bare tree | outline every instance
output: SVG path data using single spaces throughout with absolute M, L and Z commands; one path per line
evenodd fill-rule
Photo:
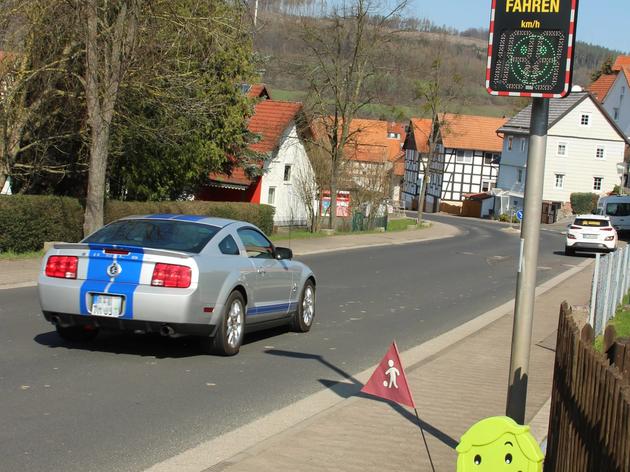
M 331 13 L 315 26 L 312 19 L 304 19 L 302 23 L 302 38 L 312 61 L 303 67 L 309 84 L 308 108 L 313 116 L 319 117 L 318 124 L 321 138 L 325 143 L 322 148 L 327 152 L 330 163 L 330 175 L 329 188 L 331 201 L 329 227 L 335 229 L 336 223 L 337 195 L 339 175 L 344 159 L 344 149 L 351 137 L 350 124 L 360 110 L 373 100 L 369 88 L 369 83 L 375 72 L 379 47 L 386 43 L 395 32 L 386 27 L 388 19 L 403 9 L 406 4 L 406 0 L 396 4 L 386 15 L 371 16 L 381 6 L 370 0 L 355 0 L 348 4 L 344 3 L 333 6 Z
M 441 135 L 448 132 L 449 120 L 446 112 L 462 105 L 463 98 L 462 80 L 456 70 L 447 70 L 443 63 L 443 48 L 438 48 L 431 65 L 431 73 L 428 80 L 416 81 L 415 97 L 420 101 L 423 111 L 432 121 L 431 130 L 428 137 L 429 150 L 423 170 L 423 179 L 419 195 L 417 220 L 420 224 L 423 215 L 427 188 L 431 174 L 431 170 L 435 168 L 435 163 L 440 151 L 438 147 Z
M 70 65 L 79 52 L 78 44 L 69 32 L 75 28 L 75 18 L 72 14 L 73 7 L 67 3 L 54 0 L 32 0 L 24 1 L 4 2 L 0 17 L 0 26 L 5 32 L 0 52 L 0 189 L 9 176 L 28 178 L 34 174 L 65 174 L 69 166 L 77 164 L 75 159 L 59 161 L 46 151 L 71 138 L 76 139 L 81 132 L 81 118 L 70 111 L 77 102 L 79 83 L 74 80 Z
M 106 2 L 102 4 L 97 0 L 85 0 L 82 10 L 86 21 L 86 65 L 84 83 L 87 102 L 87 111 L 91 134 L 90 147 L 90 172 L 88 182 L 84 223 L 84 234 L 88 234 L 103 226 L 106 175 L 110 133 L 110 128 L 121 83 L 133 57 L 137 36 L 138 26 L 143 0 L 122 0 L 118 2 Z

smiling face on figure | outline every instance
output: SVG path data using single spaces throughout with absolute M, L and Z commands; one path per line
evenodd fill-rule
M 461 441 L 457 448 L 458 455 L 457 472 L 542 472 L 543 455 L 534 437 L 529 431 L 529 426 L 520 426 L 509 417 L 493 417 L 482 420 L 474 425 L 462 436 Z

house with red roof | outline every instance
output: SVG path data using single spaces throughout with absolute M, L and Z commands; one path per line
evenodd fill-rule
M 418 209 L 418 198 L 421 188 L 424 171 L 428 158 L 429 150 L 429 139 L 433 120 L 420 118 L 412 118 L 407 127 L 407 133 L 406 138 L 403 144 L 404 162 L 404 170 L 401 197 L 400 199 L 405 208 L 414 209 Z
M 404 155 L 402 148 L 406 134 L 404 124 L 379 120 L 354 118 L 351 123 L 349 129 L 349 139 L 344 149 L 346 160 L 345 173 L 347 181 L 342 184 L 349 190 L 360 188 L 365 188 L 378 191 L 389 198 L 396 201 L 400 200 L 401 187 L 404 168 Z
M 598 100 L 609 115 L 618 125 L 627 136 L 630 136 L 630 96 L 630 56 L 618 56 L 612 67 L 612 74 L 603 75 L 589 86 L 588 89 L 594 97 Z
M 315 178 L 305 147 L 305 136 L 299 125 L 303 111 L 302 103 L 272 100 L 266 87 L 253 86 L 245 92 L 252 97 L 260 100 L 255 106 L 254 113 L 248 124 L 249 131 L 259 136 L 260 140 L 250 145 L 250 149 L 264 156 L 260 164 L 263 175 L 252 177 L 241 167 L 236 168 L 229 174 L 213 173 L 208 176 L 208 182 L 196 197 L 202 200 L 246 202 L 271 205 L 275 207 L 274 223 L 279 226 L 293 224 L 302 225 L 308 221 L 306 205 L 301 201 L 299 187 L 306 180 Z
M 429 175 L 424 211 L 439 211 L 442 202 L 455 207 L 461 207 L 467 195 L 487 192 L 496 186 L 503 140 L 496 133 L 496 129 L 505 123 L 507 119 L 470 115 L 445 114 L 440 117 L 441 123 L 437 138 L 436 155 L 433 160 Z M 413 139 L 408 139 L 405 145 L 406 152 L 411 155 L 408 166 L 406 188 L 417 193 L 408 193 L 417 209 L 417 200 L 421 187 L 429 151 L 429 137 L 432 124 L 430 119 L 412 119 L 409 126 L 414 135 Z

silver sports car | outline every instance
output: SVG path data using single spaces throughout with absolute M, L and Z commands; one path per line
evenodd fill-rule
M 131 330 L 139 333 L 158 332 L 165 336 L 200 335 L 209 351 L 233 356 L 239 351 L 245 332 L 287 323 L 296 331 L 307 332 L 311 328 L 315 313 L 315 276 L 307 266 L 292 259 L 292 252 L 289 248 L 275 247 L 257 226 L 244 222 L 200 216 L 159 214 L 124 218 L 107 225 L 78 243 L 58 243 L 46 253 L 38 282 L 39 299 L 46 320 L 54 324 L 59 335 L 69 341 L 89 340 L 97 334 L 99 329 Z

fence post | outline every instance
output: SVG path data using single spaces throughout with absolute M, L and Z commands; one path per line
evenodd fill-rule
M 618 255 L 615 251 L 614 256 L 615 266 L 614 279 L 613 304 L 612 302 L 611 319 L 615 315 L 617 307 L 619 303 L 618 299 L 619 297 L 619 293 L 621 290 L 621 285 L 620 287 L 622 265 L 621 264 L 622 260 L 620 252 Z
M 619 305 L 621 305 L 626 292 L 625 287 L 626 281 L 627 263 L 627 259 L 626 255 L 627 251 L 627 247 L 624 247 L 620 252 L 621 263 L 620 280 L 620 288 L 617 303 Z
M 624 265 L 624 284 L 623 289 L 622 304 L 623 302 L 623 298 L 627 294 L 629 287 L 630 276 L 629 272 L 630 256 L 630 251 L 627 245 L 624 249 L 624 260 L 625 264 Z
M 597 291 L 599 279 L 600 262 L 601 254 L 596 252 L 596 258 L 592 284 L 592 290 L 590 304 L 589 323 L 595 330 L 595 322 L 597 303 Z
M 612 273 L 612 259 L 609 254 L 605 256 L 607 261 L 607 270 L 606 281 L 604 289 L 604 304 L 602 312 L 601 329 L 603 330 L 608 319 L 608 315 L 610 302 L 610 297 Z M 598 334 L 600 332 L 598 328 Z

